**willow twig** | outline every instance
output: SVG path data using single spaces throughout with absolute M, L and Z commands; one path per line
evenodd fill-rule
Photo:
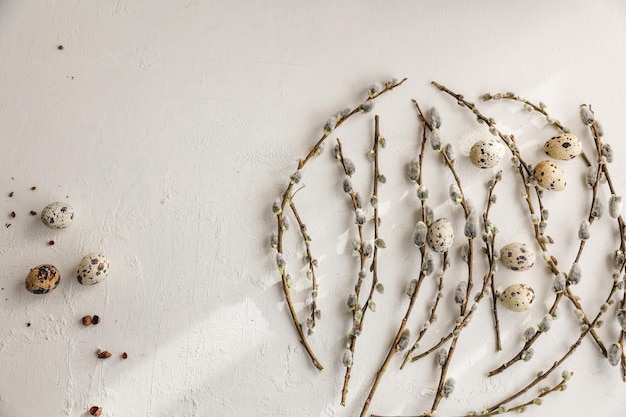
M 405 349 L 409 341 L 410 333 L 406 327 L 409 318 L 415 305 L 422 284 L 426 275 L 423 268 L 426 248 L 424 243 L 419 247 L 420 255 L 420 272 L 418 278 L 410 282 L 408 287 L 407 294 L 409 298 L 409 304 L 392 343 L 386 356 L 377 372 L 361 411 L 360 417 L 365 417 L 375 394 L 392 358 L 399 352 Z M 419 164 L 419 174 L 416 180 L 418 186 L 422 186 L 423 161 L 426 139 L 426 132 L 423 128 L 420 147 Z M 426 223 L 426 203 L 422 199 L 421 203 L 420 218 L 422 222 Z
M 357 305 L 355 311 L 360 310 L 358 323 L 355 323 L 356 330 L 351 333 L 349 341 L 349 349 L 353 359 L 357 337 L 362 330 L 365 317 L 368 310 L 375 310 L 375 304 L 373 300 L 373 296 L 379 285 L 378 272 L 378 250 L 385 246 L 384 242 L 380 237 L 379 231 L 378 186 L 381 176 L 379 165 L 379 146 L 381 139 L 379 125 L 379 116 L 375 115 L 375 124 L 374 141 L 372 149 L 373 165 L 373 190 L 370 202 L 374 209 L 374 246 L 371 264 L 369 268 L 372 274 L 372 278 L 371 287 L 366 301 L 361 307 L 358 300 L 361 285 L 363 280 L 360 275 L 355 289 L 357 297 Z M 345 406 L 352 366 L 346 366 L 346 370 L 342 392 L 341 405 Z M 365 257 L 361 246 L 360 252 L 361 258 L 361 271 L 364 270 Z M 359 225 L 359 233 L 361 237 L 361 242 L 363 245 L 362 230 L 362 225 Z M 356 200 L 352 192 L 352 197 L 356 207 Z M 355 316 L 353 313 L 353 320 Z
M 301 342 L 315 367 L 321 371 L 324 367 L 317 358 L 308 342 L 298 318 L 291 296 L 290 285 L 289 279 L 283 252 L 283 211 L 292 198 L 292 192 L 295 182 L 291 180 L 275 205 L 276 225 L 275 249 L 277 250 L 276 261 L 281 278 L 284 295 L 293 322 Z M 355 114 L 371 110 L 372 105 L 371 101 L 401 85 L 406 81 L 406 77 L 402 80 L 385 83 L 384 87 L 379 91 L 370 94 L 364 103 L 351 110 L 347 110 L 332 118 L 331 129 L 324 129 L 324 133 L 307 154 L 306 156 L 298 161 L 297 171 L 302 170 L 310 159 L 321 153 L 322 146 L 324 142 L 334 129 L 340 126 L 347 120 Z

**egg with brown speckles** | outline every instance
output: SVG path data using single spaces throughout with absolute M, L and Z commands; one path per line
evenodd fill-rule
M 535 300 L 535 292 L 528 284 L 513 284 L 507 287 L 500 295 L 500 299 L 503 305 L 508 309 L 515 312 L 522 312 L 528 310 Z
M 451 246 L 454 240 L 454 230 L 451 222 L 447 218 L 442 218 L 435 221 L 429 226 L 427 234 L 427 242 L 430 248 L 434 251 L 440 253 L 446 252 Z
M 551 138 L 545 143 L 543 148 L 547 155 L 558 160 L 570 160 L 581 154 L 582 150 L 582 144 L 579 138 L 570 133 L 566 133 Z
M 528 245 L 523 243 L 513 242 L 502 247 L 500 251 L 500 260 L 506 268 L 515 271 L 525 271 L 530 269 L 534 265 L 536 257 L 534 250 Z
M 69 204 L 60 202 L 54 202 L 47 205 L 43 210 L 41 215 L 41 219 L 44 224 L 50 228 L 57 229 L 67 228 L 72 222 L 74 217 L 74 209 Z
M 534 175 L 539 185 L 547 190 L 562 191 L 566 185 L 566 181 L 565 174 L 561 167 L 554 162 L 549 160 L 545 160 L 540 162 L 536 165 Z
M 92 285 L 102 281 L 108 276 L 110 269 L 110 261 L 105 254 L 97 252 L 93 252 L 84 256 L 79 265 L 77 271 L 77 279 L 80 284 L 85 285 Z
M 473 165 L 482 169 L 491 168 L 497 165 L 502 160 L 505 151 L 504 146 L 502 143 L 494 139 L 487 140 L 480 140 L 473 144 L 470 150 L 469 158 Z
M 25 286 L 28 291 L 34 294 L 45 294 L 55 289 L 59 284 L 61 276 L 57 268 L 49 264 L 43 264 L 32 268 L 27 276 Z

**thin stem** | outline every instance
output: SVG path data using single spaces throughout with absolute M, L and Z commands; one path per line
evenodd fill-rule
M 311 240 L 308 234 L 306 225 L 304 224 L 298 211 L 293 201 L 289 200 L 290 207 L 298 223 L 302 238 L 305 243 L 306 253 L 306 258 L 308 262 L 310 275 L 312 283 L 312 290 L 311 313 L 307 321 L 309 325 L 309 334 L 315 331 L 316 320 L 316 316 L 318 313 L 317 303 L 318 289 L 318 282 L 315 271 L 316 267 L 316 261 L 311 252 L 310 245 Z
M 374 239 L 375 243 L 372 257 L 372 261 L 369 269 L 372 273 L 372 280 L 369 294 L 367 300 L 360 309 L 360 318 L 358 326 L 358 332 L 353 332 L 350 337 L 350 350 L 353 357 L 355 351 L 357 336 L 363 328 L 364 320 L 368 310 L 373 302 L 373 298 L 378 282 L 378 254 L 379 246 L 378 242 L 380 237 L 379 232 L 379 214 L 378 205 L 374 204 Z M 380 139 L 379 120 L 379 116 L 375 115 L 375 122 L 374 142 L 372 150 L 374 162 L 373 173 L 373 185 L 372 202 L 377 202 L 379 194 L 378 191 L 378 186 L 380 174 L 379 167 L 379 145 Z M 345 406 L 352 366 L 347 366 L 342 391 L 341 405 Z M 357 286 L 359 290 L 363 279 L 359 279 Z M 362 263 L 364 263 L 363 251 L 361 249 L 361 255 Z M 358 297 L 359 292 L 357 292 L 357 308 L 359 308 Z
M 397 333 L 389 350 L 376 375 L 366 399 L 361 410 L 360 417 L 365 417 L 372 400 L 393 356 L 399 351 L 398 344 L 405 330 L 407 322 L 411 314 L 419 294 L 419 292 L 425 276 L 422 266 L 423 266 L 425 251 L 425 244 L 419 248 L 420 252 L 420 271 L 419 276 L 415 283 L 415 287 L 409 295 L 409 304 L 398 329 Z M 426 138 L 425 127 L 422 132 L 419 161 L 419 171 L 418 186 L 422 184 L 423 160 Z M 426 223 L 426 213 L 425 202 L 421 201 L 421 220 Z
M 288 274 L 285 266 L 279 269 L 283 290 L 290 314 L 300 340 L 315 367 L 320 371 L 324 368 L 315 355 L 304 334 L 292 301 L 289 282 L 287 278 Z M 283 255 L 283 237 L 284 231 L 282 226 L 283 222 L 283 217 L 282 212 L 291 199 L 294 182 L 290 181 L 285 190 L 281 195 L 280 212 L 276 215 L 277 231 L 277 238 L 276 249 L 280 257 Z M 299 160 L 298 165 L 298 170 L 303 169 L 309 160 L 320 153 L 322 144 L 332 132 L 324 132 L 321 138 L 315 144 L 304 158 Z M 406 77 L 398 82 L 385 84 L 385 87 L 379 92 L 368 97 L 365 102 L 370 101 L 396 88 L 405 82 Z M 341 125 L 352 116 L 360 111 L 362 105 L 359 105 L 339 119 L 335 125 L 335 129 Z
M 355 321 L 356 313 L 359 303 L 359 297 L 363 280 L 365 278 L 360 275 L 365 269 L 366 257 L 363 249 L 364 245 L 363 225 L 358 223 L 357 224 L 359 240 L 359 247 L 358 249 L 360 266 L 356 284 L 355 283 L 356 306 L 352 313 L 353 322 Z M 346 371 L 344 377 L 344 382 L 342 390 L 341 405 L 345 406 L 352 366 L 351 365 L 346 367 Z M 337 155 L 339 160 L 342 165 L 344 172 L 349 172 L 346 166 L 342 143 L 338 137 L 337 140 Z M 356 329 L 353 330 L 349 337 L 349 347 L 352 357 L 354 357 L 357 335 Z M 354 211 L 360 208 L 356 193 L 354 190 L 350 190 L 349 194 Z

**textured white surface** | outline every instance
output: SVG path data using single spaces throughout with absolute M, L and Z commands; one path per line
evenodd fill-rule
M 486 133 L 448 99 L 428 85 L 433 78 L 475 99 L 483 92 L 513 90 L 548 105 L 576 134 L 587 135 L 578 120 L 577 105 L 591 102 L 620 161 L 626 160 L 622 123 L 626 99 L 626 5 L 619 0 L 590 2 L 409 2 L 122 0 L 116 2 L 0 0 L 0 214 L 11 227 L 0 230 L 0 417 L 80 416 L 93 404 L 104 406 L 105 416 L 355 416 L 406 307 L 400 293 L 416 269 L 417 255 L 407 243 L 414 218 L 415 194 L 403 179 L 404 164 L 414 149 L 417 126 L 410 99 L 441 108 L 445 141 L 455 141 L 466 155 L 473 141 Z M 339 362 L 348 321 L 343 304 L 354 274 L 353 260 L 339 254 L 351 249 L 350 214 L 339 188 L 338 169 L 327 154 L 306 173 L 300 204 L 310 224 L 320 265 L 320 302 L 324 315 L 312 343 L 327 367 L 321 375 L 311 366 L 299 344 L 285 306 L 267 239 L 274 227 L 268 207 L 283 188 L 298 159 L 312 146 L 329 114 L 360 102 L 367 84 L 392 77 L 410 77 L 405 85 L 381 99 L 376 109 L 389 144 L 382 161 L 390 181 L 380 194 L 386 206 L 382 231 L 389 247 L 380 257 L 387 289 L 359 342 L 347 408 L 338 406 L 343 374 Z M 563 308 L 564 323 L 546 336 L 535 358 L 506 375 L 486 380 L 484 372 L 503 358 L 494 357 L 490 317 L 484 305 L 469 332 L 462 337 L 453 371 L 459 385 L 453 399 L 442 402 L 440 415 L 454 415 L 491 404 L 547 366 L 574 340 L 577 330 L 568 305 Z M 555 394 L 526 415 L 619 415 L 626 407 L 626 387 L 588 339 L 567 367 L 576 372 L 568 392 Z M 429 407 L 436 374 L 429 361 L 400 372 L 392 365 L 372 405 L 371 412 L 402 415 L 416 414 Z M 519 135 L 522 151 L 537 157 L 549 131 L 540 119 L 518 111 L 520 107 L 484 105 L 485 112 L 498 116 L 502 130 Z M 552 216 L 553 235 L 562 241 L 554 255 L 570 263 L 576 246 L 574 224 L 584 215 L 586 201 L 573 189 L 564 202 L 548 201 L 570 216 Z M 521 330 L 541 319 L 550 284 L 539 267 L 529 279 L 543 295 L 525 317 L 503 311 L 505 347 L 515 349 Z M 101 285 L 81 287 L 71 275 L 83 254 L 101 250 L 111 258 L 112 273 Z M 53 262 L 64 276 L 59 288 L 45 297 L 26 293 L 22 283 L 31 266 Z M 28 214 L 52 201 L 69 201 L 77 212 L 70 228 L 53 232 Z M 366 116 L 343 127 L 341 134 L 359 167 L 368 166 L 363 155 L 371 136 L 371 120 Z M 507 197 L 518 198 L 518 191 L 501 192 L 499 205 L 502 240 L 529 239 L 526 218 L 514 218 L 517 204 L 506 210 Z M 584 304 L 596 308 L 608 278 L 589 272 L 579 288 Z M 469 178 L 467 191 L 479 194 L 486 177 L 465 163 L 458 167 Z M 436 191 L 439 178 L 432 178 L 434 209 L 452 213 L 446 198 L 448 180 Z M 593 240 L 586 261 L 613 248 L 614 241 Z M 626 190 L 623 164 L 613 164 L 616 187 Z M 80 317 L 98 313 L 102 322 L 84 329 Z M 94 356 L 97 348 L 111 350 L 113 357 L 103 362 Z M 420 305 L 413 326 L 424 320 L 425 305 Z M 580 166 L 573 161 L 565 171 L 575 177 Z M 606 270 L 603 256 L 594 262 Z M 433 330 L 432 341 L 444 334 Z M 503 281 L 515 279 L 503 271 Z

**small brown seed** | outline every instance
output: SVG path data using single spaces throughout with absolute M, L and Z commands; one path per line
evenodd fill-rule
M 102 412 L 102 408 L 97 406 L 92 406 L 89 410 L 89 414 L 93 416 L 97 417 L 101 416 Z
M 58 45 L 57 49 L 59 50 L 63 50 L 64 48 L 64 46 L 62 45 Z
M 31 325 L 30 321 L 29 323 L 28 321 L 26 324 L 26 327 L 30 327 Z
M 121 356 L 122 359 L 127 359 L 128 357 L 127 353 L 125 352 L 123 352 Z
M 100 321 L 100 319 L 98 315 L 94 315 L 92 318 L 92 321 L 93 325 L 97 325 Z
M 32 210 L 31 209 L 30 214 L 34 216 L 37 215 L 37 212 Z
M 37 187 L 36 186 L 32 186 L 31 189 L 31 190 L 35 191 L 33 190 L 36 190 Z
M 10 217 L 15 218 L 16 216 L 16 214 L 13 210 L 10 214 Z
M 52 246 L 53 245 L 55 244 L 54 240 L 50 240 L 48 243 L 48 245 Z
M 98 358 L 103 359 L 107 359 L 111 357 L 112 355 L 110 352 L 106 351 L 104 351 L 98 350 L 97 353 Z
M 8 228 L 11 226 L 11 223 L 5 223 L 5 227 Z
M 84 326 L 88 326 L 92 324 L 92 317 L 89 315 L 82 317 L 82 323 Z
M 14 193 L 15 192 L 10 192 L 8 195 L 8 197 L 13 197 Z

